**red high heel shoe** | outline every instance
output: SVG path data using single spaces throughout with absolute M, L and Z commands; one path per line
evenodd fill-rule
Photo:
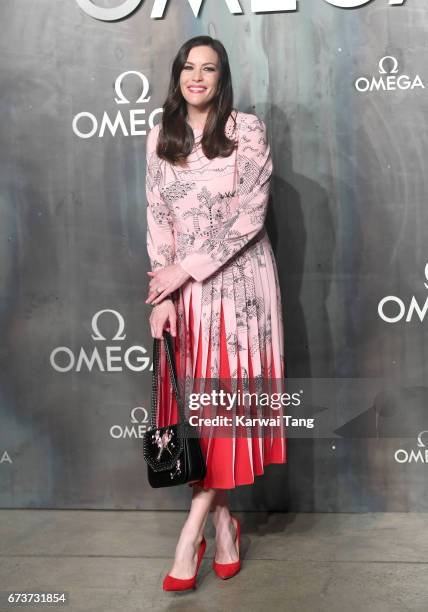
M 201 561 L 206 549 L 206 541 L 204 536 L 199 546 L 197 562 L 196 569 L 194 576 L 188 579 L 182 579 L 176 578 L 168 574 L 165 577 L 163 583 L 163 590 L 168 591 L 182 591 L 195 588 L 196 584 L 196 579 Z
M 241 565 L 240 558 L 238 561 L 230 563 L 221 563 L 215 562 L 215 556 L 212 565 L 213 568 L 218 577 L 222 579 L 226 579 L 230 578 L 236 574 L 240 571 Z M 240 522 L 237 517 L 233 517 L 236 521 L 236 540 L 235 544 L 237 549 L 238 555 L 239 557 L 240 539 Z

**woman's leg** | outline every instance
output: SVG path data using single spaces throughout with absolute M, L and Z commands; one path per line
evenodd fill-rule
M 219 563 L 231 563 L 238 560 L 238 553 L 235 544 L 236 536 L 236 532 L 234 524 L 231 518 L 227 490 L 217 489 L 212 505 L 213 521 L 216 531 L 216 539 L 215 560 Z
M 190 578 L 194 575 L 196 569 L 198 548 L 203 536 L 204 527 L 216 492 L 215 488 L 206 490 L 196 484 L 192 486 L 193 492 L 191 505 L 188 516 L 184 524 L 176 547 L 174 564 L 169 574 L 174 577 L 183 579 Z

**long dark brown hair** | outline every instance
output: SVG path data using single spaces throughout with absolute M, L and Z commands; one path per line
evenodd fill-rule
M 202 136 L 201 144 L 204 155 L 210 160 L 218 156 L 228 157 L 236 147 L 235 141 L 228 138 L 225 132 L 225 125 L 233 109 L 233 93 L 230 68 L 227 53 L 222 43 L 218 40 L 206 35 L 200 35 L 190 39 L 181 46 L 173 62 L 172 67 L 168 93 L 163 108 L 161 127 L 158 139 L 156 152 L 159 157 L 173 163 L 184 164 L 194 145 L 193 130 L 186 120 L 187 112 L 187 103 L 181 92 L 180 85 L 180 76 L 190 51 L 193 47 L 202 45 L 209 46 L 218 53 L 220 73 L 217 92 L 212 100 Z

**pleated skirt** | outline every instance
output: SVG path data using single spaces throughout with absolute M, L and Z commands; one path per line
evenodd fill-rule
M 239 486 L 253 484 L 256 476 L 262 475 L 266 466 L 272 464 L 284 464 L 287 460 L 284 427 L 278 428 L 274 427 L 264 428 L 262 435 L 247 434 L 243 435 L 218 435 L 218 431 L 213 436 L 213 427 L 199 427 L 201 448 L 206 461 L 207 471 L 205 478 L 196 484 L 205 489 L 233 489 Z M 192 362 L 195 366 L 194 371 L 195 380 L 202 378 L 204 372 L 210 372 L 211 356 L 211 341 L 209 341 L 207 357 L 207 368 L 202 370 L 202 328 L 199 322 L 197 350 L 195 355 L 192 339 L 197 338 L 194 327 L 192 296 L 190 298 L 189 318 L 183 324 L 190 327 L 183 336 L 190 342 L 190 346 L 180 346 L 179 333 L 175 339 L 175 358 L 178 377 L 181 381 L 180 363 L 182 363 L 183 351 L 189 351 Z M 178 422 L 177 402 L 171 390 L 169 373 L 164 361 L 162 372 L 162 380 L 159 394 L 160 400 L 157 417 L 158 427 Z M 219 378 L 228 381 L 231 376 L 226 333 L 226 328 L 223 309 L 221 306 L 220 316 Z M 282 379 L 283 371 L 276 373 L 272 365 L 271 378 L 275 379 L 277 375 Z M 251 359 L 249 354 L 249 375 L 251 379 L 253 373 Z M 241 370 L 238 353 L 238 379 L 240 378 Z M 265 363 L 269 362 L 267 354 L 264 354 Z M 281 417 L 284 411 L 280 411 Z

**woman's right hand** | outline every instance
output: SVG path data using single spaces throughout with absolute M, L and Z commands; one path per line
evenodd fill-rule
M 174 338 L 176 335 L 176 323 L 177 317 L 174 302 L 170 299 L 166 299 L 152 308 L 152 312 L 150 316 L 150 322 L 152 337 L 161 339 L 163 334 L 163 330 L 169 331 Z

